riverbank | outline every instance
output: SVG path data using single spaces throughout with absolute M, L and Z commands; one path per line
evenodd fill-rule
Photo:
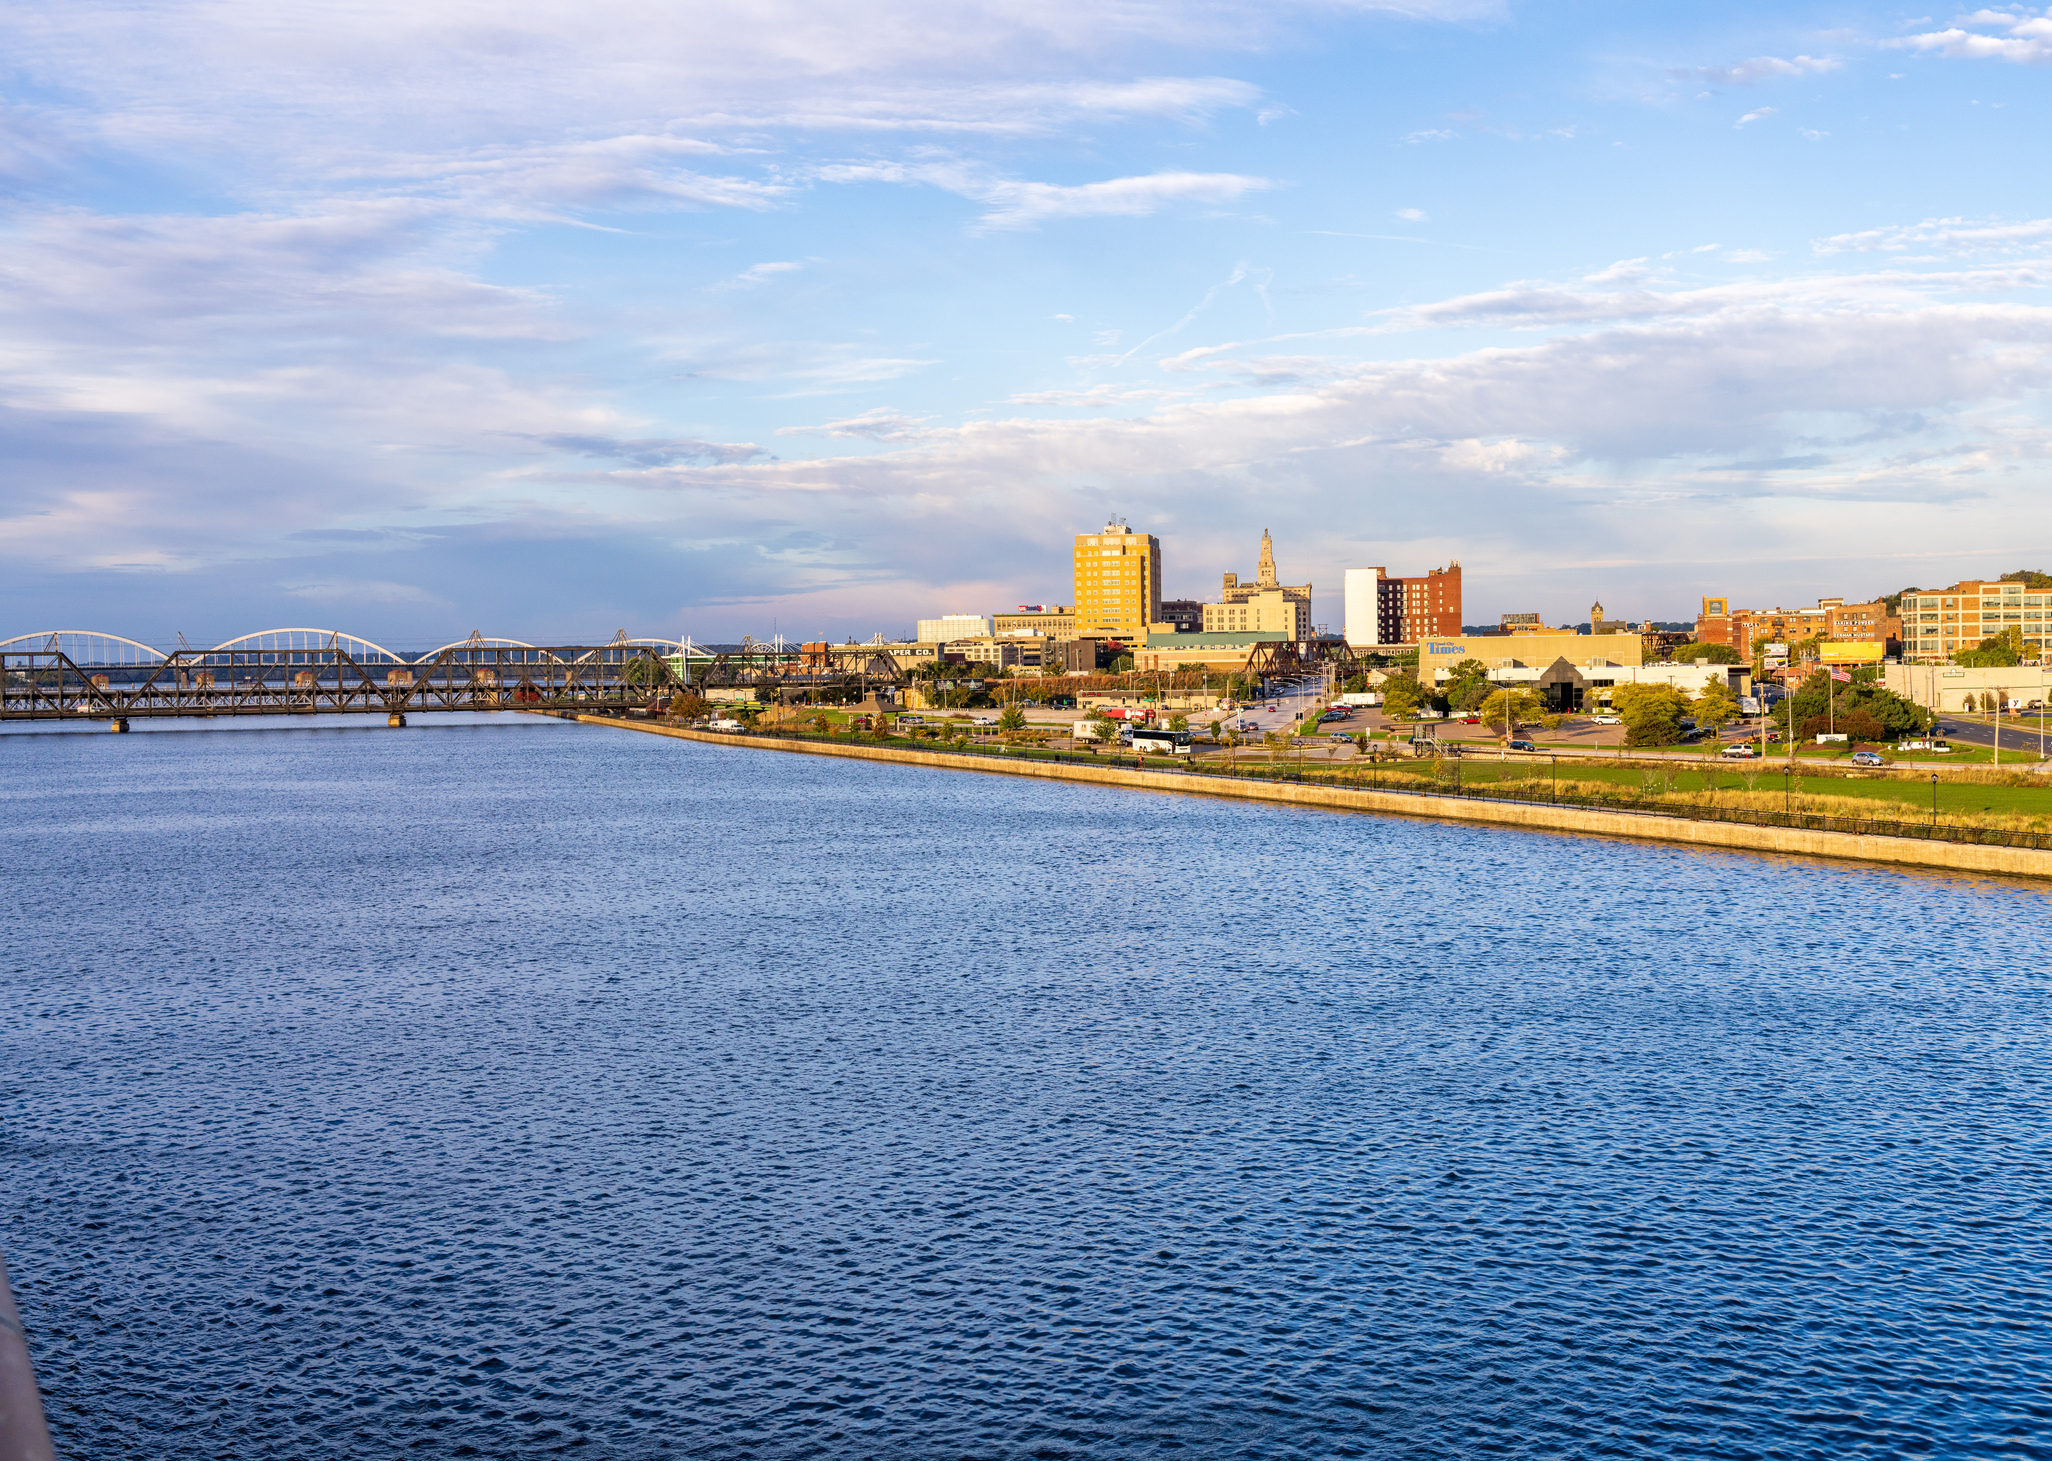
M 1689 819 L 1643 812 L 1482 800 L 1425 793 L 1207 777 L 1165 768 L 1159 771 L 983 757 L 893 747 L 782 740 L 594 716 L 576 716 L 578 721 L 709 744 L 1017 776 L 1445 821 L 1648 840 L 2052 880 L 2052 851 Z

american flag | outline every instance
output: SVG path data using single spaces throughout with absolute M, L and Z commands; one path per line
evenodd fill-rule
M 1851 683 L 1852 677 L 1849 672 L 1840 669 L 1832 668 L 1829 672 L 1834 680 L 1847 683 Z

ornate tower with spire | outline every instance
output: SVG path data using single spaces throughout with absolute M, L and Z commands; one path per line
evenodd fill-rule
M 1238 631 L 1265 632 L 1278 630 L 1293 639 L 1309 639 L 1312 634 L 1312 584 L 1284 585 L 1279 582 L 1271 533 L 1263 531 L 1255 580 L 1243 583 L 1235 573 L 1225 573 L 1220 604 L 1204 606 L 1205 632 Z

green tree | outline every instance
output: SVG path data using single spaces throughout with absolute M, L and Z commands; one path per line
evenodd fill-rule
M 1738 717 L 1738 707 L 1724 684 L 1711 684 L 1690 704 L 1689 713 L 1699 726 L 1712 730 L 1719 730 Z
M 1168 729 L 1179 732 L 1188 731 L 1190 723 L 1187 714 L 1179 713 L 1171 716 Z
M 1479 714 L 1485 728 L 1500 732 L 1506 730 L 1506 714 L 1509 718 L 1509 728 L 1512 733 L 1520 726 L 1535 723 L 1543 712 L 1541 702 L 1533 692 L 1520 688 L 1508 688 L 1494 691 L 1479 707 Z
M 1958 652 L 1954 657 L 1955 664 L 1967 667 L 2007 667 L 2019 664 L 2022 657 L 2022 635 L 2019 627 L 2012 625 L 1998 634 L 1983 638 L 1975 648 Z
M 1727 645 L 1693 642 L 1676 647 L 1670 658 L 1677 663 L 1689 663 L 1702 662 L 1733 665 L 1742 663 L 1735 648 Z
M 1935 718 L 1924 708 L 1876 683 L 1839 683 L 1827 671 L 1819 670 L 1808 677 L 1796 693 L 1781 700 L 1774 709 L 1774 718 L 1786 735 L 1813 736 L 1817 730 L 1832 729 L 1850 735 L 1871 729 L 1861 722 L 1848 725 L 1853 717 L 1864 715 L 1872 720 L 1880 733 L 1868 736 L 1874 740 L 1920 734 L 1928 730 Z M 1817 722 L 1816 730 L 1808 729 L 1813 721 Z
M 2021 569 L 2001 574 L 2000 581 L 2008 582 L 2020 582 L 2028 589 L 2043 591 L 2052 588 L 2052 575 L 2036 570 Z
M 1635 684 L 1616 687 L 1612 697 L 1612 707 L 1627 727 L 1627 744 L 1634 746 L 1657 746 L 1677 744 L 1683 738 L 1680 724 L 1689 703 L 1679 690 L 1667 685 Z
M 1014 703 L 1007 706 L 998 719 L 998 729 L 1009 734 L 1020 732 L 1026 728 L 1027 722 L 1024 711 Z
M 1384 702 L 1382 707 L 1386 717 L 1400 719 L 1413 715 L 1423 706 L 1425 698 L 1422 688 L 1415 679 L 1393 675 L 1383 683 Z

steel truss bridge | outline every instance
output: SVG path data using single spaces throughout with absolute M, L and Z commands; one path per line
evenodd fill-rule
M 762 699 L 889 700 L 912 676 L 878 645 L 765 642 L 716 647 L 620 634 L 604 645 L 540 645 L 479 634 L 409 657 L 337 629 L 281 628 L 244 635 L 205 649 L 162 650 L 123 636 L 83 630 L 47 631 L 0 640 L 0 722 L 94 720 L 124 731 L 130 719 L 384 713 L 395 726 L 410 712 L 523 710 L 642 715 L 660 710 L 673 696 L 721 689 L 754 691 Z M 1355 663 L 1343 645 L 1279 643 L 1260 647 L 1247 669 L 1265 677 L 1311 672 L 1330 663 L 1345 671 Z
M 543 646 L 479 635 L 408 658 L 362 638 L 333 630 L 277 629 L 246 635 L 209 648 L 163 651 L 125 637 L 91 631 L 53 631 L 0 640 L 0 722 L 98 720 L 124 731 L 131 719 L 384 713 L 391 725 L 405 725 L 405 714 L 432 711 L 556 710 L 589 713 L 648 713 L 683 689 L 693 650 L 689 643 L 621 637 L 601 646 Z

